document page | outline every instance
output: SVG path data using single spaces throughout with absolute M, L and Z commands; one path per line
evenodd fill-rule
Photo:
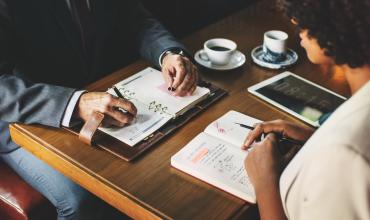
M 228 143 L 202 132 L 181 150 L 171 158 L 171 165 L 176 168 L 219 188 L 249 202 L 254 203 L 256 202 L 255 194 L 244 167 L 244 161 L 248 153 Z
M 123 142 L 132 147 L 133 146 L 141 141 L 153 133 L 160 128 L 165 124 L 172 119 L 172 116 L 166 114 L 156 113 L 150 110 L 143 104 L 134 99 L 131 100 L 136 107 L 138 111 L 136 118 L 132 122 L 132 123 L 122 128 L 113 127 L 111 128 L 98 128 L 102 131 Z
M 198 87 L 195 91 L 191 96 L 178 97 L 173 95 L 173 92 L 168 91 L 168 85 L 166 84 L 161 72 L 152 68 L 147 68 L 142 71 L 122 81 L 116 85 L 123 95 L 129 99 L 134 98 L 138 100 L 146 105 L 152 110 L 156 112 L 164 112 L 170 114 L 174 117 L 179 113 L 183 113 L 183 110 L 188 108 L 186 107 L 191 106 L 207 97 L 210 92 L 210 90 L 206 88 Z
M 241 126 L 240 124 L 251 126 L 262 121 L 256 119 L 235 111 L 230 111 L 212 123 L 205 129 L 205 133 L 206 133 L 223 140 L 231 143 L 239 148 L 243 145 L 246 138 L 248 134 L 251 130 L 247 128 Z

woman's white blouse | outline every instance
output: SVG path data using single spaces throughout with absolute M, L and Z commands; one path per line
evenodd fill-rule
M 331 220 L 370 219 L 370 99 L 370 81 L 335 111 L 327 121 L 317 130 L 291 162 L 284 171 L 280 179 L 280 187 L 281 197 L 285 212 L 289 219 L 296 220 Z

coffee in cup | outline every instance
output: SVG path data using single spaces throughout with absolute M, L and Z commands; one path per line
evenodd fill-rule
M 265 62 L 274 63 L 278 63 L 285 60 L 286 56 L 287 46 L 286 47 L 288 36 L 288 34 L 282 31 L 276 30 L 273 30 L 265 32 L 264 36 L 263 49 L 264 54 L 263 59 Z
M 220 66 L 228 64 L 237 48 L 237 46 L 235 42 L 227 39 L 217 38 L 216 39 L 212 39 L 205 42 L 204 45 L 204 50 L 202 54 L 200 54 L 200 58 L 206 61 L 210 61 L 212 64 L 216 65 L 220 65 Z

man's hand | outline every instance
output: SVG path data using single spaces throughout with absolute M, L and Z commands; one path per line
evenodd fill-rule
M 163 59 L 162 68 L 162 72 L 165 80 L 169 88 L 171 87 L 174 88 L 174 95 L 181 96 L 192 95 L 196 88 L 198 79 L 198 70 L 196 66 L 187 58 L 180 55 L 168 54 Z
M 243 148 L 246 149 L 256 140 L 264 133 L 266 134 L 269 133 L 273 133 L 280 134 L 285 137 L 300 141 L 307 141 L 311 136 L 314 132 L 316 130 L 310 127 L 298 125 L 293 123 L 281 120 L 276 120 L 274 121 L 259 123 L 255 125 L 255 129 L 249 133 L 245 141 Z
M 104 92 L 90 92 L 84 94 L 80 97 L 79 101 L 75 109 L 74 116 L 75 116 L 85 121 L 87 121 L 93 112 L 97 111 L 106 114 L 102 125 L 105 127 L 113 126 L 122 127 L 130 123 L 137 114 L 137 110 L 133 103 L 129 101 L 122 99 L 116 97 Z M 125 113 L 118 108 L 128 111 Z
M 278 149 L 278 140 L 275 134 L 269 133 L 263 141 L 256 143 L 254 143 L 252 148 L 250 148 L 249 153 L 245 161 L 245 168 L 250 179 L 254 187 L 257 194 L 263 192 L 264 188 L 272 184 L 278 184 L 281 169 L 282 161 L 282 156 Z

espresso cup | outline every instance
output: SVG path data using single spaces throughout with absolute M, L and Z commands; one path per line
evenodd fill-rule
M 228 64 L 237 48 L 237 44 L 233 41 L 227 39 L 217 38 L 218 39 L 213 39 L 209 40 L 204 43 L 204 50 L 202 54 L 201 53 L 200 58 L 206 61 L 210 61 L 213 64 L 222 66 Z
M 263 60 L 270 63 L 277 63 L 285 60 L 286 57 L 287 45 L 288 34 L 282 31 L 276 30 L 271 30 L 264 33 L 263 51 L 264 53 Z

